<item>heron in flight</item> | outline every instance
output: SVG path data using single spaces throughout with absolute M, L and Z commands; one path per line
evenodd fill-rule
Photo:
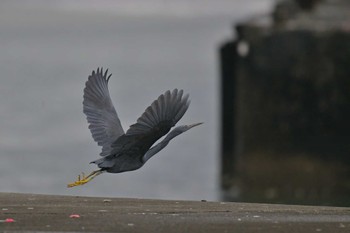
M 184 132 L 203 123 L 177 126 L 170 131 L 182 117 L 188 109 L 190 103 L 188 94 L 183 95 L 183 90 L 175 89 L 171 91 L 167 91 L 161 95 L 154 101 L 128 130 L 124 133 L 120 120 L 111 100 L 108 88 L 108 82 L 111 76 L 108 73 L 108 68 L 104 73 L 102 68 L 95 71 L 89 77 L 84 90 L 83 111 L 85 113 L 93 139 L 102 147 L 101 158 L 91 162 L 97 165 L 100 169 L 93 172 L 86 177 L 83 172 L 75 182 L 68 184 L 68 187 L 72 187 L 82 185 L 88 182 L 97 176 L 105 172 L 114 173 L 118 173 L 135 170 L 140 168 L 154 155 L 167 146 L 170 140 Z M 152 147 L 153 144 L 166 134 L 164 139 Z

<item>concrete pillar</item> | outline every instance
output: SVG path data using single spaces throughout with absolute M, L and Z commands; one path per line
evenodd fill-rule
M 275 17 L 284 15 L 275 11 L 272 17 L 261 18 L 242 23 L 236 27 L 238 39 L 226 43 L 221 47 L 222 93 L 222 140 L 222 193 L 225 200 L 312 204 L 350 205 L 350 2 L 345 0 L 323 0 L 311 10 L 304 11 L 290 1 L 279 3 L 275 10 L 290 12 L 283 17 Z M 294 7 L 289 11 L 285 8 Z

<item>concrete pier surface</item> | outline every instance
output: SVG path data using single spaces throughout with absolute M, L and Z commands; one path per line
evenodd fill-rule
M 0 193 L 0 232 L 81 232 L 165 232 L 169 233 L 176 232 L 243 232 L 247 233 L 252 232 L 350 232 L 350 208 L 305 206 L 241 203 L 198 201 L 183 201 L 113 198 L 27 194 L 9 193 Z

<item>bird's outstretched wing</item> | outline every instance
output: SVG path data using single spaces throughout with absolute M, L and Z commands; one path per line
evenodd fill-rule
M 162 136 L 164 136 L 182 117 L 188 108 L 190 103 L 188 94 L 183 97 L 183 90 L 178 91 L 176 88 L 172 92 L 168 91 L 158 97 L 158 99 L 153 102 L 137 120 L 137 123 L 131 125 L 125 135 L 139 135 L 158 136 L 157 140 Z
M 190 103 L 188 94 L 183 97 L 183 90 L 174 89 L 172 92 L 168 91 L 158 97 L 158 99 L 153 102 L 138 119 L 136 123 L 130 126 L 126 134 L 120 137 L 112 146 L 113 147 L 112 154 L 118 154 L 122 150 L 129 150 L 131 149 L 136 150 L 142 155 L 147 152 L 152 145 L 160 138 L 169 132 L 172 127 L 180 120 L 188 108 Z
M 111 150 L 111 144 L 121 136 L 124 132 L 119 119 L 112 102 L 110 98 L 108 87 L 108 82 L 111 75 L 107 76 L 108 74 L 108 68 L 103 74 L 103 68 L 99 69 L 99 67 L 96 72 L 94 70 L 89 77 L 84 90 L 83 111 L 85 113 L 93 139 L 97 142 L 99 146 L 102 146 L 102 151 L 100 154 L 101 156 L 105 156 L 109 154 Z

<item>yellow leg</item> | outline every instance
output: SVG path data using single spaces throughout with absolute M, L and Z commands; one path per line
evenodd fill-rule
M 87 176 L 86 177 L 84 173 L 83 172 L 80 176 L 79 174 L 78 177 L 77 181 L 73 182 L 74 183 L 69 183 L 67 186 L 68 188 L 76 186 L 83 185 L 90 181 L 97 176 L 104 172 L 105 171 L 97 170 L 95 171 L 94 171 Z

